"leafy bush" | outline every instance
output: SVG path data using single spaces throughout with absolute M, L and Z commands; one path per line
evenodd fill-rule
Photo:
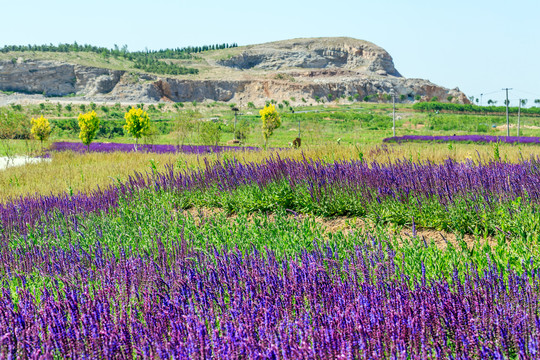
M 506 106 L 480 106 L 472 104 L 458 104 L 452 103 L 430 102 L 420 102 L 413 105 L 413 109 L 416 110 L 425 112 L 430 111 L 444 111 L 456 113 L 466 112 L 471 113 L 482 113 L 486 114 L 491 113 L 506 113 Z M 540 108 L 533 107 L 529 108 L 521 108 L 521 114 L 540 115 Z M 518 107 L 509 107 L 509 113 L 518 113 Z
M 218 146 L 221 136 L 221 129 L 219 123 L 215 123 L 211 121 L 207 121 L 200 124 L 199 130 L 199 135 L 202 143 L 206 145 L 213 145 Z

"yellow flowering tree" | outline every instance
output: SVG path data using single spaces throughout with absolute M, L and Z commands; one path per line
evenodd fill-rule
M 51 128 L 50 124 L 48 120 L 42 116 L 38 118 L 32 118 L 31 121 L 32 126 L 31 129 L 31 133 L 35 139 L 40 139 L 42 151 L 43 149 L 43 141 L 48 139 L 51 132 Z
M 143 109 L 139 108 L 131 108 L 125 115 L 126 124 L 123 127 L 126 132 L 135 138 L 136 142 L 135 148 L 137 147 L 138 139 L 143 136 L 149 131 L 150 127 L 150 119 L 147 113 Z
M 274 104 L 267 104 L 260 112 L 262 123 L 262 129 L 264 140 L 264 145 L 266 149 L 268 140 L 273 133 L 273 131 L 281 126 L 281 119 L 279 114 L 276 110 Z
M 78 118 L 78 122 L 80 130 L 79 139 L 87 146 L 88 152 L 90 149 L 90 145 L 94 138 L 99 128 L 100 120 L 95 111 L 93 111 L 83 114 L 79 114 Z

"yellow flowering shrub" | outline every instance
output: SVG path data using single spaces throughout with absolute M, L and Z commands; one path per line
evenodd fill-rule
M 79 138 L 88 148 L 95 137 L 100 125 L 100 120 L 95 111 L 92 111 L 84 114 L 79 114 L 78 118 L 78 122 L 80 130 Z
M 137 143 L 139 138 L 146 134 L 150 128 L 150 119 L 148 114 L 143 109 L 137 108 L 131 108 L 125 115 L 126 124 L 123 127 L 126 132 L 135 138 Z
M 38 117 L 40 118 L 32 118 L 31 121 L 32 126 L 31 129 L 31 133 L 34 138 L 39 140 L 42 142 L 45 140 L 47 140 L 51 132 L 51 128 L 50 124 L 48 120 L 42 116 Z
M 273 104 L 269 104 L 264 107 L 260 112 L 262 123 L 262 130 L 265 143 L 265 148 L 269 138 L 273 133 L 273 131 L 281 126 L 281 119 L 279 114 L 276 110 L 275 106 Z

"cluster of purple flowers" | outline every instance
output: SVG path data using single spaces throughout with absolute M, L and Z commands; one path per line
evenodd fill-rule
M 540 143 L 540 137 L 527 137 L 505 136 L 475 135 L 464 135 L 442 136 L 416 135 L 407 135 L 399 137 L 392 137 L 383 139 L 383 142 L 395 142 L 399 143 L 404 142 L 461 142 L 488 143 L 508 143 L 512 144 L 516 143 L 525 144 L 535 144 Z
M 481 273 L 473 267 L 466 273 L 455 273 L 451 280 L 404 279 L 398 272 L 392 254 L 385 254 L 375 246 L 358 247 L 344 258 L 328 247 L 298 254 L 295 258 L 277 259 L 272 252 L 260 253 L 255 250 L 245 253 L 223 249 L 190 250 L 181 238 L 166 252 L 162 244 L 156 254 L 135 254 L 125 249 L 116 255 L 98 243 L 85 251 L 75 244 L 69 249 L 31 247 L 18 250 L 0 249 L 0 268 L 6 280 L 23 285 L 16 289 L 4 288 L 0 295 L 0 358 L 95 358 L 262 359 L 345 359 L 539 358 L 540 323 L 538 312 L 540 277 L 538 270 L 519 274 L 509 271 L 505 278 L 493 264 Z M 50 286 L 39 285 L 30 291 L 26 286 L 44 278 L 49 280 Z
M 502 200 L 512 200 L 519 197 L 540 204 L 540 164 L 536 159 L 515 164 L 494 161 L 488 164 L 460 163 L 450 160 L 440 164 L 429 163 L 419 164 L 404 160 L 391 164 L 368 163 L 361 161 L 345 161 L 328 164 L 321 161 L 282 159 L 277 156 L 268 158 L 264 163 L 241 163 L 235 160 L 210 164 L 206 161 L 206 168 L 199 170 L 187 170 L 180 172 L 173 169 L 160 173 L 135 174 L 124 183 L 84 194 L 44 196 L 30 196 L 0 205 L 0 223 L 4 232 L 15 231 L 23 234 L 28 227 L 57 211 L 66 216 L 96 211 L 106 211 L 117 204 L 119 196 L 132 193 L 145 188 L 180 192 L 217 187 L 221 192 L 234 190 L 245 185 L 267 186 L 271 182 L 287 180 L 292 188 L 305 185 L 313 199 L 328 198 L 345 194 L 362 202 L 379 201 L 384 198 L 392 198 L 405 203 L 413 196 L 436 199 L 444 204 L 451 204 L 456 197 L 463 196 L 495 204 Z
M 114 152 L 131 152 L 135 151 L 157 153 L 177 153 L 177 152 L 193 154 L 199 154 L 214 153 L 228 151 L 255 151 L 261 149 L 257 147 L 221 146 L 195 145 L 183 145 L 179 146 L 173 145 L 166 145 L 140 144 L 136 146 L 135 144 L 115 143 L 104 143 L 96 142 L 90 144 L 89 152 L 103 152 L 107 153 Z M 87 152 L 88 148 L 83 143 L 67 142 L 54 142 L 51 146 L 51 151 L 70 151 L 82 153 Z

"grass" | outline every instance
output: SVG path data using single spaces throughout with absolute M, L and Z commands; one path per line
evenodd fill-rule
M 23 167 L 13 167 L 0 171 L 0 201 L 4 202 L 10 199 L 28 194 L 58 194 L 66 192 L 85 192 L 100 187 L 104 187 L 118 181 L 125 181 L 128 176 L 138 172 L 150 172 L 152 168 L 152 161 L 160 172 L 168 165 L 174 165 L 176 169 L 197 169 L 204 165 L 204 160 L 212 161 L 235 158 L 242 162 L 261 162 L 268 156 L 270 152 L 260 151 L 239 154 L 231 153 L 204 155 L 182 154 L 122 153 L 102 153 L 78 154 L 67 152 L 52 154 L 51 162 L 29 164 Z M 441 162 L 448 158 L 460 161 L 468 159 L 487 161 L 494 158 L 494 148 L 490 145 L 456 144 L 450 147 L 445 144 L 430 144 L 409 143 L 401 145 L 392 145 L 388 146 L 376 145 L 353 146 L 349 145 L 331 145 L 316 147 L 310 147 L 300 150 L 291 149 L 278 152 L 281 157 L 299 159 L 303 158 L 322 159 L 327 162 L 349 159 L 376 161 L 384 163 L 398 159 L 421 161 Z M 540 156 L 540 147 L 532 146 L 519 147 L 505 144 L 500 144 L 499 149 L 501 159 L 513 162 L 525 158 Z M 25 154 L 27 143 L 19 141 L 9 141 L 12 150 L 19 148 Z M 39 153 L 39 144 L 31 143 L 32 154 Z M 0 141 L 0 149 L 4 143 Z
M 95 213 L 73 218 L 58 214 L 49 221 L 37 227 L 25 236 L 13 236 L 10 241 L 10 248 L 53 246 L 68 250 L 75 240 L 83 250 L 92 252 L 97 244 L 119 256 L 123 249 L 130 248 L 133 254 L 153 254 L 157 256 L 159 246 L 165 246 L 164 251 L 170 251 L 176 240 L 183 237 L 189 248 L 209 251 L 213 248 L 237 249 L 243 252 L 248 252 L 255 248 L 259 251 L 273 250 L 278 258 L 295 256 L 303 251 L 309 251 L 320 245 L 327 245 L 344 256 L 357 247 L 381 247 L 381 253 L 395 253 L 395 265 L 411 278 L 422 276 L 421 263 L 425 266 L 426 276 L 430 279 L 437 279 L 440 275 L 451 278 L 454 270 L 463 271 L 473 263 L 481 271 L 489 265 L 488 259 L 502 269 L 522 269 L 530 259 L 538 260 L 540 247 L 537 241 L 517 238 L 510 242 L 501 234 L 492 248 L 480 240 L 470 247 L 458 237 L 457 245 L 449 244 L 443 251 L 433 242 L 416 237 L 389 236 L 382 224 L 359 231 L 331 232 L 311 217 L 297 217 L 288 212 L 278 211 L 271 216 L 256 212 L 252 214 L 246 213 L 231 217 L 223 213 L 213 213 L 203 209 L 188 212 L 176 207 L 177 200 L 173 194 L 165 192 L 142 191 L 134 196 L 121 200 L 119 207 L 107 214 Z M 528 261 L 523 265 L 522 260 Z

